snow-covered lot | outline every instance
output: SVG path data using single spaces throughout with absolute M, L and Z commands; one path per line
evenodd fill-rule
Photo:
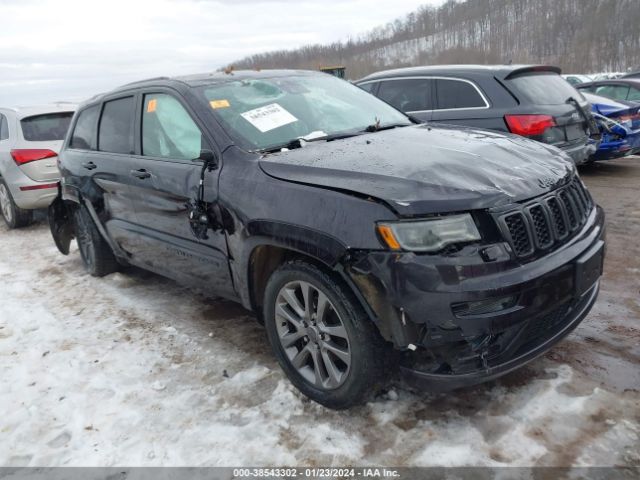
M 608 254 L 605 278 L 597 305 L 580 327 L 567 339 L 543 357 L 497 382 L 446 394 L 414 394 L 397 387 L 370 404 L 344 412 L 332 412 L 303 398 L 288 382 L 272 357 L 263 331 L 249 312 L 230 302 L 212 300 L 155 275 L 132 269 L 97 280 L 84 273 L 77 251 L 67 258 L 57 253 L 44 222 L 18 232 L 0 228 L 0 465 L 13 466 L 268 465 L 376 465 L 399 466 L 453 465 L 640 465 L 640 158 L 601 164 L 583 171 L 583 177 L 608 214 Z

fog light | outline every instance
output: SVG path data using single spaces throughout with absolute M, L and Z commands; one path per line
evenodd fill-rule
M 464 302 L 452 305 L 452 311 L 457 317 L 461 317 L 493 313 L 508 309 L 512 307 L 517 303 L 518 296 L 516 295 L 502 297 L 470 302 Z

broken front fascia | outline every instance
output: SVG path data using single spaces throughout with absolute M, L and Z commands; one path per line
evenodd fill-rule
M 464 369 L 469 356 L 504 347 L 515 334 L 524 330 L 531 323 L 546 319 L 550 322 L 570 322 L 581 301 L 590 302 L 598 285 L 594 283 L 588 292 L 578 290 L 576 279 L 576 261 L 595 248 L 602 250 L 604 234 L 604 213 L 597 206 L 591 212 L 584 226 L 575 236 L 556 250 L 525 262 L 513 259 L 506 244 L 500 241 L 490 245 L 471 244 L 454 251 L 434 255 L 405 252 L 353 252 L 344 270 L 374 313 L 381 335 L 399 350 L 413 350 L 415 346 L 424 347 L 435 355 L 434 364 L 447 364 L 450 369 Z

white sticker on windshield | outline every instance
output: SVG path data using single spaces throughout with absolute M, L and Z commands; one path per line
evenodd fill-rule
M 277 103 L 272 104 L 242 113 L 241 116 L 263 133 L 267 132 L 282 126 L 298 121 L 299 120 Z

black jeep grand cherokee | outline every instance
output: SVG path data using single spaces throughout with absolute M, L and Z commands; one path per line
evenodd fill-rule
M 262 71 L 157 79 L 131 84 L 85 103 L 77 112 L 59 160 L 62 174 L 60 195 L 50 208 L 50 222 L 56 244 L 65 255 L 74 235 L 88 272 L 98 277 L 109 273 L 122 264 L 132 264 L 238 301 L 259 314 L 277 358 L 290 380 L 306 395 L 330 408 L 345 408 L 365 400 L 385 382 L 400 364 L 401 373 L 428 388 L 451 388 L 495 378 L 540 355 L 576 327 L 596 300 L 604 253 L 604 216 L 584 187 L 568 157 L 555 148 L 516 136 L 478 130 L 414 125 L 406 116 L 360 89 L 326 74 L 296 71 Z

